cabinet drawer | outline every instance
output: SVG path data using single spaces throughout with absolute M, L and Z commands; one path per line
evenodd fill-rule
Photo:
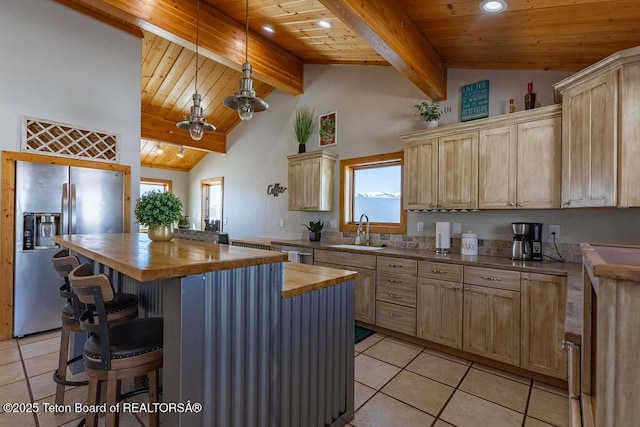
M 416 289 L 416 277 L 409 276 L 405 275 L 385 273 L 377 273 L 377 286 L 385 286 L 394 289 L 399 289 L 415 293 Z
M 376 267 L 376 256 L 372 255 L 358 254 L 357 253 L 316 249 L 314 252 L 314 261 L 351 266 L 352 267 L 357 267 L 374 270 Z
M 463 276 L 463 266 L 459 265 L 435 262 L 422 261 L 418 263 L 418 276 L 421 277 L 431 278 L 439 280 L 454 282 L 462 282 Z
M 376 297 L 377 301 L 384 301 L 409 307 L 416 308 L 416 289 L 412 291 L 391 286 L 381 285 L 376 286 Z
M 392 330 L 414 336 L 416 332 L 416 311 L 415 309 L 385 302 L 377 302 L 376 307 L 376 325 Z
M 395 273 L 407 275 L 416 276 L 417 268 L 417 261 L 415 260 L 391 257 L 382 256 L 378 256 L 377 263 L 377 271 L 382 272 Z
M 503 270 L 489 268 L 473 267 L 464 267 L 464 283 L 477 285 L 487 287 L 515 291 L 520 292 L 520 273 L 515 271 Z

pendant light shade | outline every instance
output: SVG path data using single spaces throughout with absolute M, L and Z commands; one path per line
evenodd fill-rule
M 244 121 L 251 119 L 254 112 L 261 112 L 267 110 L 270 106 L 256 95 L 251 77 L 252 68 L 248 61 L 248 37 L 249 33 L 248 18 L 248 0 L 246 0 L 246 12 L 245 57 L 245 62 L 242 67 L 242 78 L 240 79 L 238 91 L 233 95 L 225 98 L 224 105 L 229 108 L 237 110 L 240 119 Z
M 215 126 L 207 122 L 200 105 L 201 97 L 197 91 L 198 66 L 199 58 L 198 51 L 199 31 L 200 0 L 197 0 L 196 34 L 196 42 L 195 49 L 196 59 L 195 57 L 196 64 L 194 86 L 193 104 L 190 109 L 190 116 L 183 121 L 179 122 L 176 126 L 180 129 L 189 131 L 191 138 L 196 141 L 201 140 L 205 133 L 211 132 L 216 130 Z

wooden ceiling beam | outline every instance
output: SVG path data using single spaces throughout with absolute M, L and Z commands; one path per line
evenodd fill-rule
M 212 152 L 226 153 L 226 134 L 217 131 L 206 134 L 200 141 L 195 141 L 191 139 L 188 132 L 177 128 L 176 123 L 148 113 L 143 112 L 141 116 L 141 138 L 191 147 Z
M 386 0 L 319 0 L 321 4 L 334 14 L 353 31 L 368 42 L 380 55 L 431 98 L 446 99 L 446 63 L 425 37 L 402 7 L 400 2 L 394 2 Z
M 195 0 L 64 0 L 63 4 L 70 2 L 80 5 L 89 10 L 97 10 L 160 36 L 189 49 L 195 50 L 197 4 Z M 240 72 L 245 59 L 245 26 L 233 20 L 202 0 L 200 6 L 198 53 Z M 304 89 L 303 70 L 302 60 L 263 37 L 250 31 L 248 39 L 248 61 L 252 64 L 254 78 L 293 95 L 302 94 Z

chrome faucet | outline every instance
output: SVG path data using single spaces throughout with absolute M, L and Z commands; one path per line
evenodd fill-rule
M 357 234 L 355 244 L 358 245 L 367 245 L 367 247 L 370 243 L 369 230 L 369 219 L 367 215 L 363 213 L 360 218 L 359 223 L 357 230 Z M 366 220 L 366 232 L 363 240 L 362 233 L 362 226 L 363 216 Z

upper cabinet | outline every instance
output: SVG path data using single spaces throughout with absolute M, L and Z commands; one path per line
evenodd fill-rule
M 562 81 L 554 86 L 557 101 L 561 100 L 563 105 L 562 158 L 562 207 L 598 207 L 602 206 L 635 207 L 640 206 L 640 170 L 637 166 L 640 156 L 640 62 L 640 47 L 616 53 Z
M 288 156 L 289 163 L 288 172 L 289 202 L 289 210 L 308 211 L 333 211 L 334 177 L 335 164 L 337 155 L 326 151 L 321 150 L 312 152 Z
M 405 143 L 404 209 L 477 209 L 560 208 L 561 126 L 561 106 L 554 105 L 537 109 L 458 124 L 432 130 L 417 132 L 400 136 Z

